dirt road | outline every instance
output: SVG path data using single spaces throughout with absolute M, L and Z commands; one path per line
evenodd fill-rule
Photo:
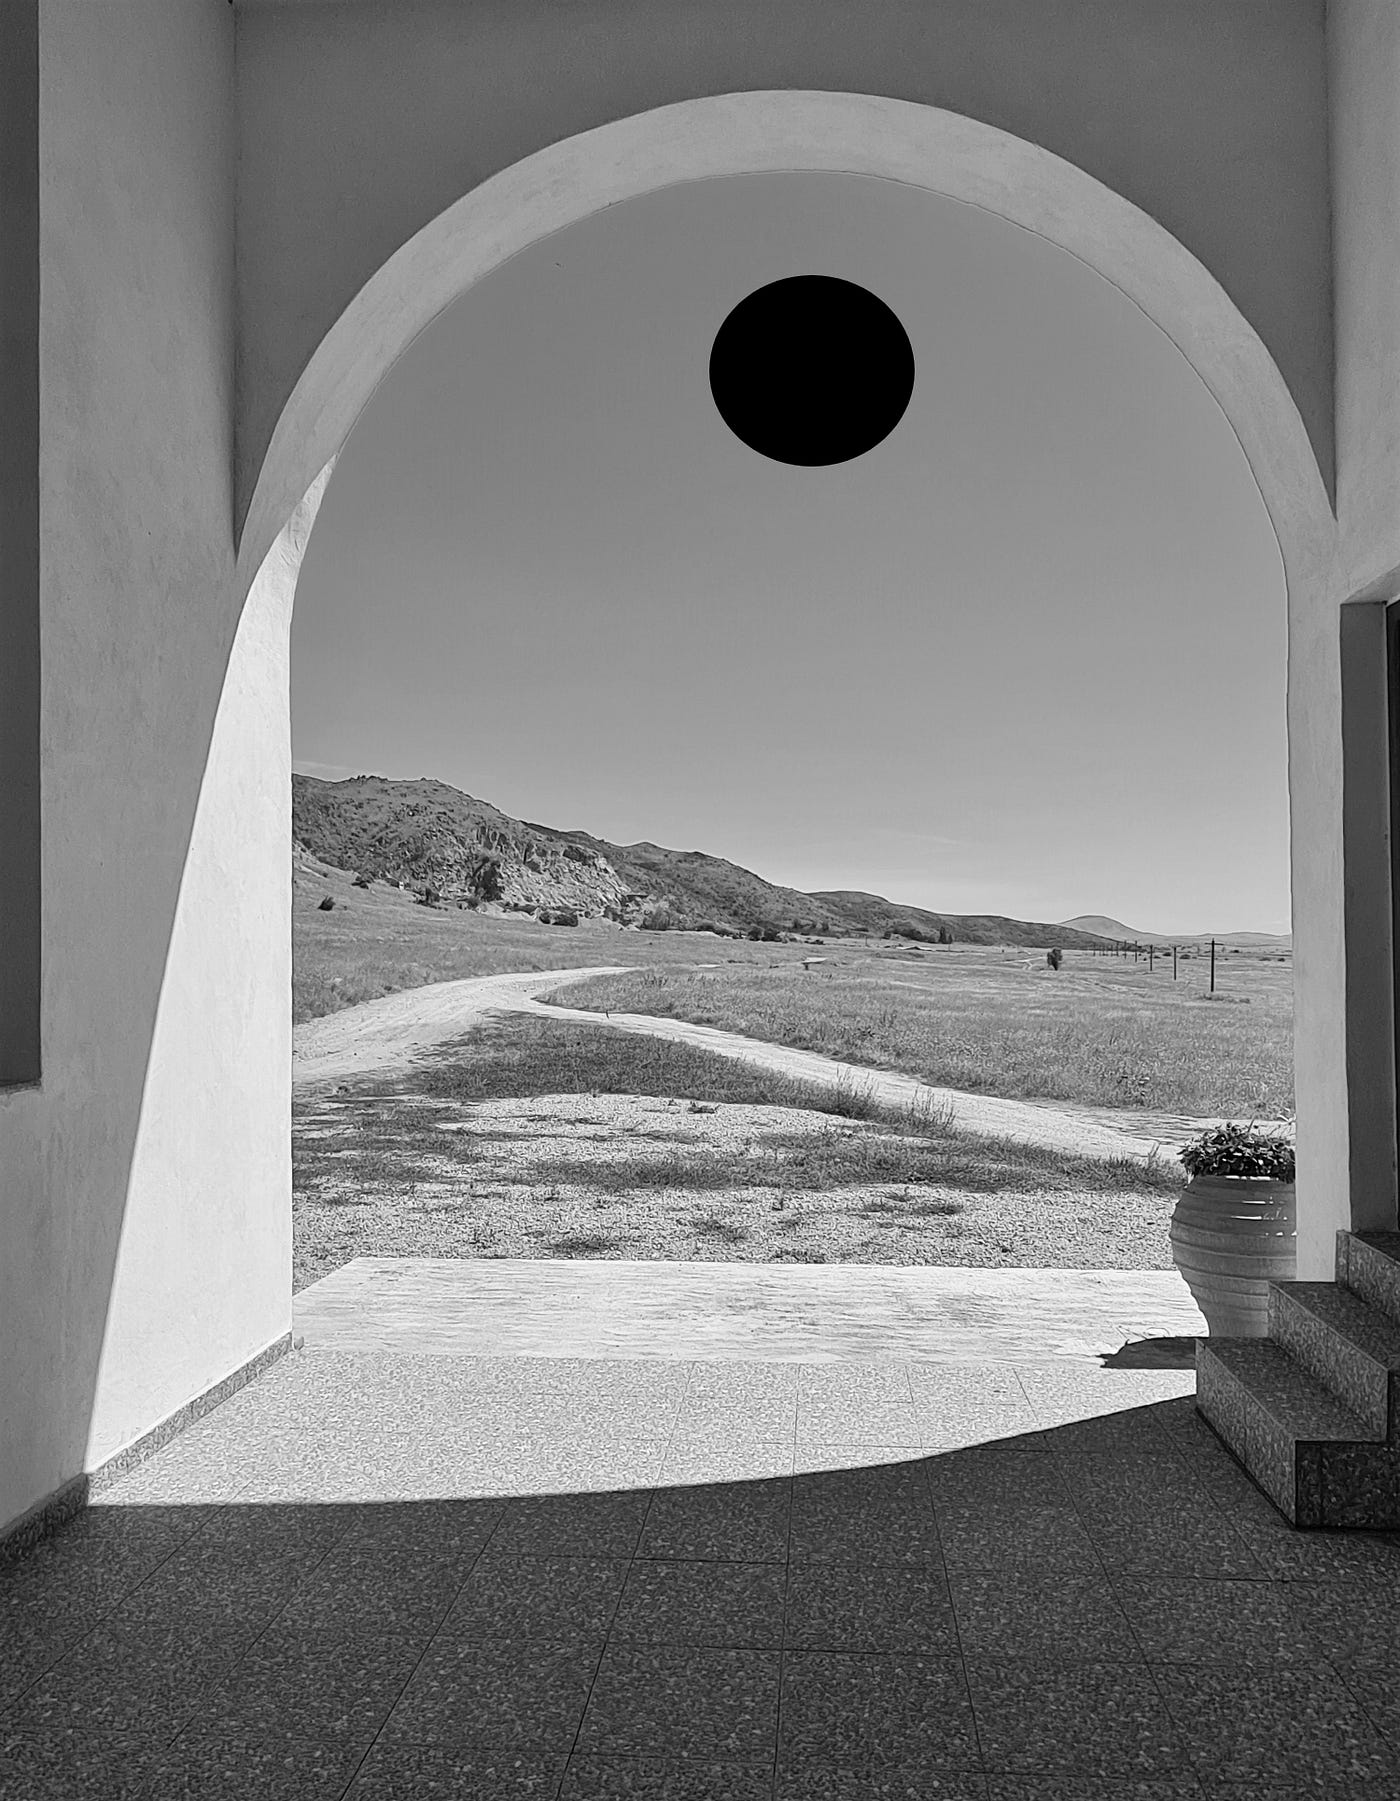
M 671 1018 L 603 1013 L 544 1004 L 535 997 L 582 977 L 623 972 L 625 965 L 496 975 L 417 987 L 305 1023 L 294 1030 L 293 1081 L 297 1089 L 321 1088 L 362 1077 L 407 1073 L 420 1054 L 465 1035 L 485 1016 L 511 1012 L 580 1022 L 682 1042 L 802 1081 L 831 1087 L 845 1080 L 898 1107 L 928 1103 L 950 1107 L 955 1125 L 968 1132 L 1034 1143 L 1076 1154 L 1105 1157 L 1171 1156 L 1198 1123 L 1188 1120 L 1012 1100 L 929 1086 L 903 1074 L 873 1071 L 822 1056 Z

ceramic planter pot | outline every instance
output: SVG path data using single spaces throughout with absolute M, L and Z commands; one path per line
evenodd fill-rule
M 1174 1259 L 1214 1337 L 1266 1337 L 1268 1284 L 1292 1279 L 1296 1276 L 1296 1196 L 1294 1183 L 1254 1176 L 1199 1175 L 1190 1179 L 1177 1201 L 1169 1231 Z

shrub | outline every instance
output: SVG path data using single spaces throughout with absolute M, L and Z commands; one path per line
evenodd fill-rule
M 1295 1150 L 1291 1136 L 1282 1132 L 1262 1132 L 1252 1124 L 1226 1123 L 1201 1134 L 1182 1149 L 1178 1156 L 1189 1175 L 1217 1175 L 1268 1178 L 1282 1183 L 1295 1180 Z
M 1058 947 L 1053 947 L 1047 951 L 1046 958 L 1047 964 L 1051 970 L 1058 971 L 1062 965 L 1063 957 L 1062 950 Z

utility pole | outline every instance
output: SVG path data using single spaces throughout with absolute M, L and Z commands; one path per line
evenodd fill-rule
M 1172 972 L 1174 982 L 1177 978 L 1177 947 L 1174 943 L 1172 949 Z
M 1213 995 L 1215 991 L 1215 974 L 1216 944 L 1213 938 L 1210 943 L 1210 991 Z
M 1148 951 L 1148 955 L 1149 973 L 1152 973 L 1154 965 L 1154 945 L 1149 942 Z

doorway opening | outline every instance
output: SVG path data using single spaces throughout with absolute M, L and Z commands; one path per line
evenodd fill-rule
M 1177 353 L 1119 294 L 1060 251 L 989 215 L 892 182 L 787 174 L 688 184 L 562 231 L 483 280 L 409 350 L 371 403 L 337 467 L 301 575 L 295 644 L 299 1068 L 298 1215 L 320 1234 L 311 1280 L 348 1254 L 971 1267 L 1167 1269 L 1174 1144 L 1199 1117 L 1291 1107 L 1283 726 L 1284 603 L 1277 548 L 1239 447 Z M 913 335 L 918 374 L 907 417 L 870 455 L 837 470 L 781 467 L 733 438 L 706 388 L 710 343 L 739 298 L 815 258 L 880 290 Z M 353 1088 L 363 1035 L 336 1064 L 337 1016 L 392 993 L 383 1018 L 404 1021 L 429 983 L 494 982 L 485 1011 L 459 991 L 367 1108 Z M 1193 920 L 1181 869 L 1273 869 L 1279 920 L 1261 914 L 1261 895 L 1201 892 Z M 1205 992 L 1210 936 L 1220 938 L 1217 999 Z

